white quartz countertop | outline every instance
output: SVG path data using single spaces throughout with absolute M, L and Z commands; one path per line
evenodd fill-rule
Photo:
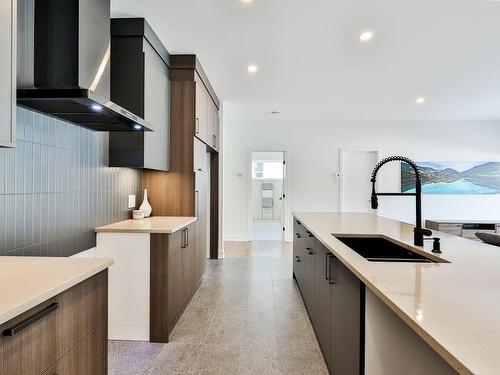
M 434 235 L 441 238 L 441 257 L 451 263 L 395 263 L 369 262 L 335 238 L 332 234 L 371 235 L 384 236 L 413 248 L 413 225 L 370 214 L 356 213 L 310 213 L 298 212 L 293 215 L 341 261 L 369 288 L 451 365 L 461 374 L 500 374 L 500 248 L 435 231 Z M 419 250 L 424 251 L 431 256 L 432 240 Z
M 167 234 L 174 233 L 183 228 L 196 221 L 196 217 L 163 216 L 156 216 L 139 220 L 135 220 L 131 219 L 96 228 L 96 232 L 132 233 L 165 233 Z
M 0 257 L 0 325 L 22 313 L 49 299 L 111 266 L 113 263 L 113 259 L 50 257 Z

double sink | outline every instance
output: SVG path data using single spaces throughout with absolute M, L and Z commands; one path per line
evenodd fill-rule
M 396 262 L 419 263 L 447 263 L 447 261 L 437 257 L 432 257 L 424 255 L 400 245 L 385 238 L 376 236 L 359 237 L 347 235 L 337 235 L 333 234 L 333 236 L 357 253 L 369 261 L 374 262 Z

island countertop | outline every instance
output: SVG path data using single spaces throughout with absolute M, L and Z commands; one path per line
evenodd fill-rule
M 50 257 L 20 257 L 6 256 L 0 258 L 0 325 L 24 312 L 57 295 L 113 265 L 113 259 Z
M 162 233 L 169 234 L 174 233 L 183 228 L 196 221 L 197 217 L 166 216 L 157 216 L 138 220 L 131 219 L 96 228 L 96 232 L 121 233 Z
M 413 248 L 413 225 L 367 213 L 314 213 L 298 212 L 293 215 L 371 290 L 409 326 L 461 374 L 500 374 L 500 368 L 500 254 L 500 248 L 440 232 L 434 231 L 434 235 L 440 237 L 442 253 L 440 257 L 450 263 L 388 263 L 367 261 L 333 236 L 338 235 L 383 236 Z M 431 252 L 432 243 L 426 243 L 424 248 L 416 247 L 419 252 L 425 251 L 430 258 L 438 256 Z

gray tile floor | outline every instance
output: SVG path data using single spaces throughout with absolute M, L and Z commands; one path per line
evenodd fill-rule
M 328 374 L 313 331 L 292 276 L 292 261 L 290 247 L 279 242 L 255 241 L 251 243 L 225 243 L 226 258 L 216 261 L 172 333 L 170 344 L 156 344 L 140 342 L 110 341 L 109 346 L 109 374 L 114 375 L 141 374 L 287 374 Z

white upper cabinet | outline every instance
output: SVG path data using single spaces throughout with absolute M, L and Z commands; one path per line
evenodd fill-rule
M 15 143 L 15 124 L 16 102 L 16 4 L 16 0 L 0 0 L 0 44 L 2 52 L 0 56 L 0 147 L 14 147 Z

